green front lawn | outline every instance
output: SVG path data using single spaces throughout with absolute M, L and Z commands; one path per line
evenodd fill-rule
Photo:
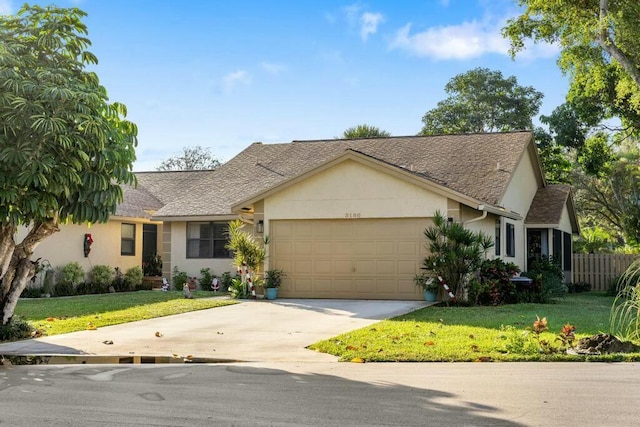
M 549 331 L 542 334 L 541 338 L 551 342 L 555 347 L 561 344 L 555 339 L 566 322 L 576 326 L 576 340 L 582 337 L 609 331 L 609 316 L 613 297 L 600 294 L 570 294 L 555 304 L 522 304 L 491 307 L 445 307 L 433 306 L 328 339 L 312 345 L 311 349 L 339 356 L 343 362 L 360 358 L 365 361 L 385 362 L 394 361 L 522 361 L 545 360 L 640 360 L 640 354 L 596 356 L 572 356 L 561 353 L 542 354 L 530 330 L 537 316 L 547 318 Z
M 15 311 L 16 315 L 26 320 L 45 335 L 54 335 L 84 330 L 90 327 L 100 327 L 171 315 L 233 304 L 237 301 L 206 298 L 214 295 L 210 292 L 193 292 L 195 299 L 185 299 L 182 292 L 138 291 L 139 292 L 75 296 L 71 297 L 54 298 L 20 299 Z

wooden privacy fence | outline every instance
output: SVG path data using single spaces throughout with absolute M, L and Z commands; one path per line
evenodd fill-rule
M 572 283 L 585 282 L 590 283 L 594 291 L 608 291 L 612 279 L 623 273 L 640 255 L 634 254 L 581 254 L 577 253 L 573 255 L 573 274 Z

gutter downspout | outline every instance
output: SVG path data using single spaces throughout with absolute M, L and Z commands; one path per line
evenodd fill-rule
M 480 221 L 486 218 L 488 214 L 488 210 L 485 210 L 485 205 L 479 205 L 477 209 L 483 211 L 483 214 L 480 216 L 463 222 L 462 225 L 466 227 L 468 224 L 473 222 Z

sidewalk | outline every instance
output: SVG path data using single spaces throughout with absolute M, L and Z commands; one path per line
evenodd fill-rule
M 305 347 L 318 341 L 426 306 L 425 302 L 417 301 L 305 300 L 283 299 L 271 302 L 265 301 L 243 301 L 234 305 L 164 317 L 43 338 L 0 344 L 0 355 L 90 355 L 132 357 L 176 357 L 180 359 L 189 356 L 226 361 L 316 361 L 320 362 L 335 361 L 336 357 L 308 350 Z

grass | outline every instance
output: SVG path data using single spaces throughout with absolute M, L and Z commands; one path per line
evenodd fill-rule
M 206 298 L 214 295 L 209 292 L 193 292 L 195 299 L 185 299 L 182 292 L 137 291 L 139 292 L 109 294 L 89 295 L 55 298 L 20 299 L 14 314 L 27 321 L 44 335 L 55 335 L 84 330 L 91 326 L 100 327 L 171 315 L 233 304 L 237 301 Z
M 572 361 L 589 360 L 593 361 L 640 360 L 640 354 L 589 356 L 573 356 L 560 352 L 542 354 L 531 330 L 536 316 L 547 317 L 549 331 L 542 334 L 540 339 L 545 339 L 557 347 L 561 344 L 555 340 L 565 322 L 576 326 L 576 339 L 609 331 L 609 318 L 613 297 L 601 294 L 589 293 L 585 294 L 572 294 L 554 304 L 522 304 L 491 307 L 448 307 L 432 306 L 313 344 L 311 349 L 339 356 L 342 361 L 358 359 L 375 362 L 422 361 Z

